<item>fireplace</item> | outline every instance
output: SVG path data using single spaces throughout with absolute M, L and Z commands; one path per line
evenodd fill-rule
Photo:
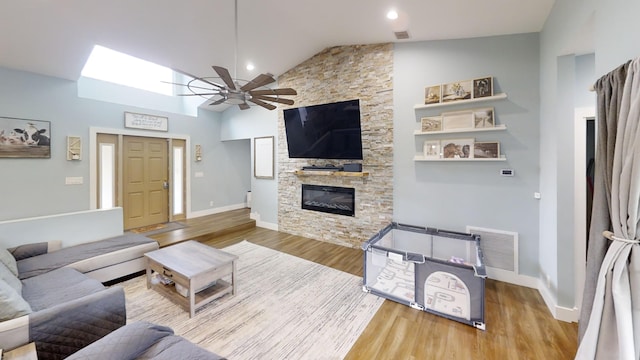
M 317 211 L 336 214 L 350 216 L 355 216 L 355 188 L 350 188 L 302 184 L 302 209 Z

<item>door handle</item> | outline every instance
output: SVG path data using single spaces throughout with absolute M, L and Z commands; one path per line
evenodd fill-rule
M 169 189 L 169 184 L 165 179 L 163 182 L 162 188 L 163 186 L 163 189 Z

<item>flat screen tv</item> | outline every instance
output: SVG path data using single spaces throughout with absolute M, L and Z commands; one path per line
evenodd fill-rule
M 287 140 L 289 157 L 296 158 L 362 160 L 362 148 L 359 99 L 346 101 L 288 109 L 284 110 L 284 121 Z

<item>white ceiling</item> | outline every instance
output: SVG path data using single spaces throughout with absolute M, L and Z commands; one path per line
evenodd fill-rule
M 234 0 L 1 0 L 0 5 L 0 66 L 69 79 L 77 80 L 93 45 L 97 44 L 166 66 L 183 70 L 198 76 L 216 76 L 210 65 L 226 66 L 233 76 L 236 67 L 234 57 Z M 327 47 L 342 45 L 397 42 L 392 31 L 408 30 L 411 41 L 465 38 L 541 31 L 555 0 L 282 0 L 238 0 L 238 55 L 237 78 L 250 79 L 264 71 L 278 76 Z M 393 7 L 401 14 L 395 22 L 386 19 L 385 15 Z M 247 60 L 254 62 L 257 68 L 251 73 L 244 69 Z

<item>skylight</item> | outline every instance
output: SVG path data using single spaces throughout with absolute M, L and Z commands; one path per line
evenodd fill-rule
M 138 58 L 97 45 L 95 45 L 81 73 L 82 76 L 136 88 L 161 94 L 168 95 L 173 95 L 173 85 L 164 82 L 173 82 L 173 70 Z

